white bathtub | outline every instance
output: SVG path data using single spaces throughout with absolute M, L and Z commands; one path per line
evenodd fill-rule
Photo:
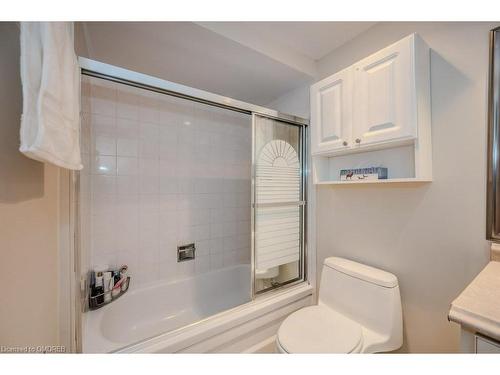
M 245 264 L 208 273 L 191 278 L 169 283 L 160 283 L 139 289 L 132 289 L 114 302 L 98 310 L 84 313 L 83 351 L 89 353 L 116 352 L 213 352 L 252 351 L 252 348 L 258 349 L 259 344 L 271 341 L 281 321 L 290 313 L 297 309 L 312 304 L 312 288 L 306 283 L 273 292 L 251 301 L 250 294 L 250 268 Z

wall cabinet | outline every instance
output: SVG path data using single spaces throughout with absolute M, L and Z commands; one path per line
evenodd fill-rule
M 311 86 L 311 146 L 316 175 L 314 182 L 318 183 L 338 180 L 336 168 L 330 164 L 339 165 L 336 161 L 330 160 L 338 156 L 410 146 L 411 152 L 403 152 L 400 148 L 396 155 L 409 154 L 408 167 L 406 171 L 398 171 L 392 178 L 427 180 L 431 180 L 430 107 L 430 61 L 429 48 L 417 34 L 413 34 L 367 57 L 347 68 L 324 79 Z M 370 154 L 360 163 L 360 159 L 356 157 L 356 165 L 349 165 L 349 160 L 343 157 L 343 168 L 355 168 L 381 166 L 377 157 L 381 157 L 385 161 L 390 160 L 390 155 L 378 152 L 371 155 L 376 158 L 370 161 Z
M 312 150 L 313 154 L 347 149 L 351 145 L 352 131 L 352 88 L 353 82 L 352 73 L 352 69 L 349 68 L 335 74 L 323 80 L 311 88 L 311 121 L 318 125 L 311 128 L 311 133 L 313 141 L 312 146 Z
M 411 61 L 413 38 L 406 38 L 399 42 L 378 52 L 352 66 L 354 80 L 353 103 L 353 137 L 355 141 L 354 145 L 363 146 L 396 140 L 413 139 L 417 137 L 416 108 L 414 84 L 414 66 Z

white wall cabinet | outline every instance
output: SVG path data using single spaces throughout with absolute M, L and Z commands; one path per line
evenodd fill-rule
M 318 125 L 311 128 L 312 148 L 313 153 L 322 153 L 347 149 L 351 146 L 352 130 L 352 86 L 353 82 L 352 73 L 352 69 L 349 68 L 335 74 L 314 85 L 311 90 L 311 121 Z
M 417 137 L 416 96 L 414 81 L 415 75 L 412 60 L 412 49 L 414 37 L 412 36 L 390 46 L 364 59 L 353 66 L 354 87 L 353 96 L 353 130 L 354 146 L 361 147 L 369 145 L 406 139 L 410 140 Z
M 395 149 L 393 158 L 409 155 L 404 163 L 396 163 L 398 168 L 389 168 L 389 174 L 394 173 L 391 178 L 399 182 L 416 180 L 427 181 L 432 179 L 431 155 L 430 104 L 430 49 L 417 34 L 413 34 L 363 59 L 349 67 L 322 80 L 311 86 L 311 146 L 313 158 L 314 183 L 338 183 L 340 178 L 338 174 L 340 168 L 357 168 L 383 166 L 389 167 L 392 162 L 390 151 L 383 151 Z M 357 157 L 350 160 L 346 155 L 363 153 L 368 153 L 361 159 Z

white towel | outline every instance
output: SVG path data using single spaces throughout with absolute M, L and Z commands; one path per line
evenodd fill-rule
M 20 136 L 21 142 L 20 151 L 29 157 L 44 162 L 49 162 L 61 167 L 76 170 L 82 169 L 79 143 L 80 103 L 80 71 L 74 50 L 73 29 L 73 22 L 21 22 L 21 75 L 23 90 L 23 110 Z

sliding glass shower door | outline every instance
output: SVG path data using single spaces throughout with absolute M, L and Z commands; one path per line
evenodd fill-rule
M 257 294 L 296 281 L 302 280 L 304 276 L 304 215 L 305 211 L 304 176 L 304 127 L 302 126 L 254 114 L 254 152 L 253 156 L 254 172 L 253 217 L 253 242 L 254 290 Z

